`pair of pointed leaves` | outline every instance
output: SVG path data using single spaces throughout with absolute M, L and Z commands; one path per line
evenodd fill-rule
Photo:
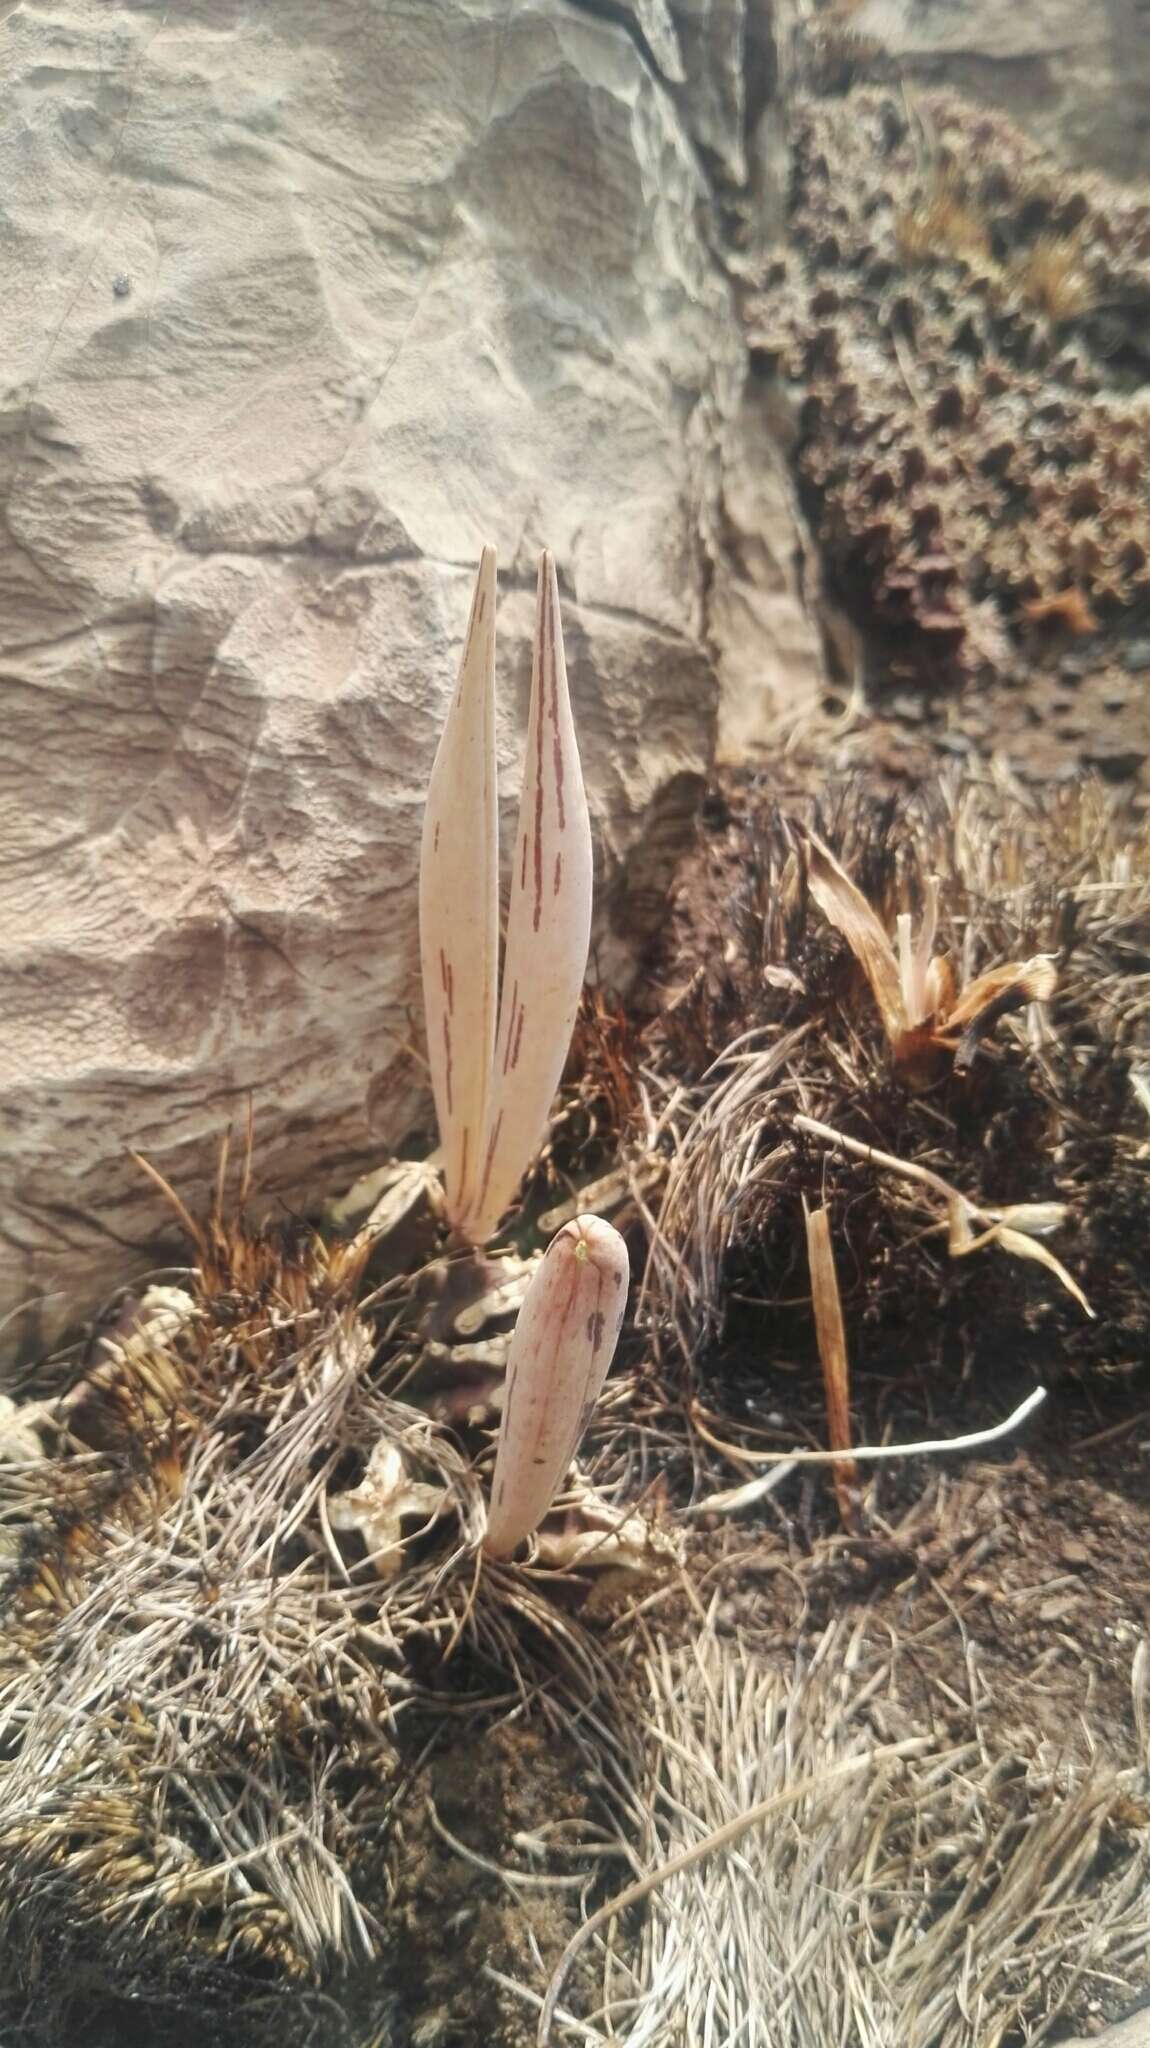
M 589 951 L 593 844 L 568 691 L 554 562 L 548 552 L 540 560 L 526 757 L 513 859 L 501 993 L 499 974 L 499 867 L 495 719 L 495 552 L 487 546 L 480 563 L 456 689 L 431 775 L 424 823 L 420 883 L 421 952 L 431 1078 L 441 1136 L 447 1213 L 455 1229 L 478 1246 L 491 1237 L 540 1145 L 570 1044 Z

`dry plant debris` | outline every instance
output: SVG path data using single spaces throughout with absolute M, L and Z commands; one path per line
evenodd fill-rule
M 815 1329 L 826 1402 L 828 1443 L 832 1451 L 850 1451 L 852 1440 L 849 1401 L 849 1367 L 846 1336 L 828 1210 L 804 1205 L 808 1261 Z M 854 1489 L 858 1472 L 849 1457 L 832 1465 L 832 1477 L 843 1527 L 853 1527 L 858 1516 Z
M 993 966 L 959 991 L 949 954 L 934 952 L 939 912 L 938 877 L 925 877 L 923 914 L 917 937 L 909 912 L 897 917 L 897 952 L 880 918 L 828 848 L 810 833 L 805 840 L 808 885 L 813 899 L 855 953 L 871 987 L 896 1063 L 930 1073 L 929 1056 L 941 1048 L 952 1053 L 957 1072 L 965 1071 L 972 1063 L 981 1040 L 1001 1018 L 1029 1004 L 1049 1000 L 1058 982 L 1055 961 L 1047 955 Z
M 604 1948 L 602 2007 L 570 2037 L 627 2048 L 684 2041 L 751 2042 L 766 2048 L 819 2048 L 848 2038 L 866 2048 L 944 2048 L 1045 2038 L 1082 1979 L 1139 1969 L 1150 1932 L 1150 1839 L 1140 1807 L 1145 1781 L 1139 1766 L 1093 1768 L 1034 1738 L 1017 1747 L 988 1738 L 990 1700 L 982 1691 L 963 1728 L 923 1739 L 864 1616 L 832 1625 L 810 1645 L 803 1667 L 785 1675 L 710 1620 L 690 1646 L 648 1645 L 645 1662 L 654 1779 L 642 1841 L 642 1864 L 667 1870 L 638 1944 L 609 1940 Z M 724 1855 L 700 1856 L 707 1842 L 761 1804 L 772 1814 Z M 1106 1848 L 1130 1802 L 1142 1823 L 1132 1856 L 1112 1862 Z M 1043 1985 L 1043 2022 L 1033 2025 L 1037 1985 Z M 876 1745 L 874 1719 L 888 1732 Z
M 1031 801 L 987 775 L 952 775 L 899 801 L 874 798 L 864 780 L 848 781 L 832 801 L 810 799 L 798 768 L 791 802 L 745 778 L 730 823 L 685 880 L 679 956 L 666 962 L 670 988 L 690 988 L 691 1029 L 672 995 L 660 1015 L 661 1050 L 647 1058 L 648 1123 L 669 1159 L 662 1195 L 644 1197 L 651 1237 L 643 1303 L 656 1334 L 670 1328 L 688 1361 L 732 1320 L 731 1292 L 771 1301 L 796 1295 L 795 1220 L 801 1195 L 850 1218 L 839 1260 L 859 1276 L 846 1301 L 853 1342 L 913 1345 L 922 1364 L 997 1347 L 1043 1379 L 1061 1363 L 1130 1372 L 1150 1338 L 1150 1296 L 1137 1249 L 1150 1222 L 1143 1156 L 1145 1123 L 1134 1084 L 1150 1017 L 1150 840 L 1090 781 Z M 930 989 L 938 953 L 953 962 L 953 984 L 970 992 L 957 1029 L 934 1034 L 969 1051 L 961 1066 L 948 1052 L 927 1086 L 893 1056 L 907 1041 L 903 980 Z M 1054 1283 L 1040 1299 L 1021 1274 L 990 1276 L 982 1252 L 995 1246 L 1045 1267 Z M 847 876 L 858 919 L 846 946 L 826 922 L 828 874 Z M 1040 1011 L 1013 1007 L 1052 982 L 1057 964 L 1058 1001 Z M 795 838 L 826 847 L 832 866 L 795 862 Z M 884 1030 L 872 999 L 876 975 L 885 978 Z M 975 1263 L 981 1276 L 972 1290 L 959 1277 Z M 993 1043 L 981 1038 L 1002 1001 Z M 901 958 L 888 933 L 906 935 Z
M 785 809 L 751 784 L 729 789 L 722 857 L 679 909 L 682 1002 L 652 1004 L 629 1097 L 578 1066 L 537 1193 L 578 1200 L 581 1171 L 609 1172 L 620 1227 L 651 1244 L 640 1318 L 590 1424 L 586 1469 L 518 1567 L 481 1559 L 485 1475 L 506 1331 L 533 1264 L 434 1256 L 409 1231 L 428 1177 L 392 1174 L 374 1233 L 258 1232 L 220 1197 L 195 1234 L 195 1295 L 147 1300 L 68 1392 L 7 1418 L 0 1677 L 0 2015 L 31 2042 L 65 2039 L 75 1984 L 231 2016 L 252 2041 L 302 2039 L 319 1990 L 340 2048 L 363 2048 L 338 2006 L 341 1970 L 374 1987 L 375 2036 L 400 2038 L 529 2040 L 560 1954 L 586 1928 L 553 2036 L 652 2045 L 712 2036 L 820 2048 L 861 2013 L 875 2045 L 1043 2037 L 1063 2007 L 1079 2019 L 1102 1983 L 1135 1988 L 1146 1943 L 1145 1684 L 1118 1707 L 1112 1648 L 1088 1637 L 1096 1609 L 1128 1663 L 1138 1646 L 1125 1590 L 1103 1576 L 1116 1524 L 1101 1525 L 1088 1609 L 1075 1603 L 1082 1548 L 1021 1573 L 1004 1548 L 1021 1500 L 1039 1497 L 1023 1460 L 949 1487 L 859 1464 L 867 1523 L 829 1536 L 795 1517 L 763 1488 L 725 1515 L 713 1503 L 778 1443 L 826 1441 L 803 1387 L 818 1385 L 802 1203 L 829 1213 L 857 1406 L 895 1345 L 927 1407 L 1014 1364 L 1116 1378 L 1144 1351 L 1148 1300 L 1135 1223 L 1146 1216 L 1145 1034 L 1150 861 L 1091 785 L 1029 809 L 989 781 L 950 780 L 891 811 L 858 784 L 812 799 L 796 761 Z M 936 939 L 967 987 L 998 962 L 1058 957 L 1059 987 L 1046 1016 L 1011 1010 L 960 1072 L 948 1052 L 930 1086 L 907 1086 L 853 952 L 813 899 L 795 834 L 813 832 L 895 935 L 937 876 Z M 1098 1315 L 1091 1323 L 1051 1272 L 990 1256 L 948 1257 L 941 1184 L 978 1228 L 1052 1228 Z M 513 1823 L 478 1797 L 488 1761 L 504 1752 L 522 1804 Z M 1091 1686 L 1042 1725 L 1063 1637 Z M 396 1990 L 401 1956 L 430 1953 L 416 1903 L 435 1898 L 438 1963 Z M 1005 1642 L 1030 1659 L 1001 1726 L 991 1710 Z M 590 1923 L 632 1880 L 643 1885 L 640 1918 Z M 748 1811 L 785 1790 L 790 1805 L 772 1827 L 742 1829 Z M 772 1940 L 751 1939 L 751 1912 L 768 1914 Z M 706 1845 L 739 1821 L 725 1854 Z

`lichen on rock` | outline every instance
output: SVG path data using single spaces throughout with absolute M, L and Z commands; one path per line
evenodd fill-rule
M 882 54 L 838 31 L 838 66 L 828 68 L 826 29 L 817 35 L 793 107 L 793 174 L 786 247 L 761 266 L 746 300 L 747 334 L 760 367 L 796 392 L 795 475 L 833 593 L 891 656 L 933 681 L 1009 669 L 1019 642 L 1036 630 L 1076 635 L 1100 625 L 1119 632 L 1150 593 L 1150 418 L 1146 313 L 1150 305 L 1150 200 L 1092 173 L 1070 173 L 1004 118 L 942 93 L 907 95 Z

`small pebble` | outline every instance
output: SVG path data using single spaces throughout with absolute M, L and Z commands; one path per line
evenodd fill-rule
M 1063 1562 L 1070 1566 L 1077 1568 L 1088 1566 L 1091 1561 L 1090 1553 L 1085 1544 L 1078 1537 L 1067 1536 L 1062 1539 L 1059 1553 Z
M 1150 670 L 1150 638 L 1133 639 L 1125 649 L 1122 658 L 1126 669 L 1132 673 L 1140 673 Z

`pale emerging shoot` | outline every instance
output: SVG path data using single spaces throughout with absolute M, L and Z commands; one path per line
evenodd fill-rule
M 505 1557 L 538 1526 L 562 1482 L 596 1402 L 616 1348 L 626 1303 L 629 1263 L 625 1243 L 613 1226 L 598 1217 L 584 1214 L 565 1226 L 551 1242 L 527 1292 L 511 1341 L 485 1548 L 494 1556 Z
M 540 562 L 530 711 L 519 821 L 513 857 L 504 967 L 496 1028 L 496 993 L 499 985 L 498 838 L 494 703 L 495 554 L 489 547 L 483 552 L 456 692 L 433 768 L 424 823 L 420 893 L 421 950 L 430 1071 L 442 1143 L 447 1214 L 454 1227 L 476 1245 L 490 1239 L 546 1133 L 549 1112 L 568 1052 L 587 961 L 591 922 L 592 850 L 589 818 L 568 692 L 553 558 L 546 552 Z
M 422 970 L 430 1073 L 441 1138 L 447 1214 L 458 1228 L 470 1206 L 485 1147 L 495 1029 L 498 959 L 498 826 L 495 739 L 495 551 L 487 546 L 481 557 L 457 684 L 431 774 L 423 830 L 420 878 L 420 919 Z

